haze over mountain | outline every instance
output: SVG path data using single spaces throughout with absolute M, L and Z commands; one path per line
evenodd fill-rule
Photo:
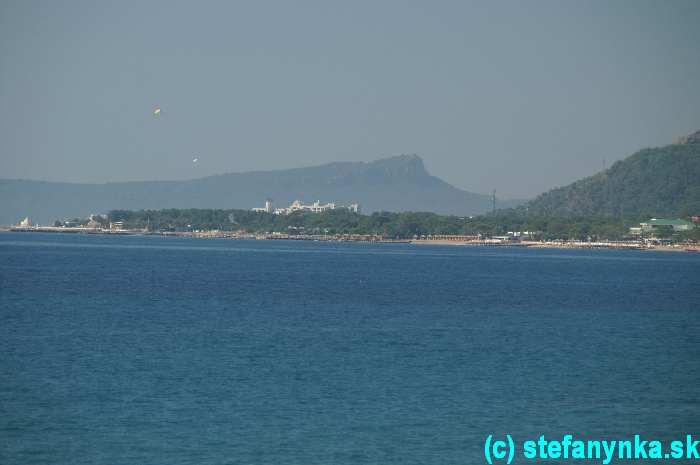
M 525 206 L 530 214 L 550 216 L 636 216 L 640 215 L 657 216 L 683 216 L 700 214 L 700 130 L 690 135 L 681 138 L 674 144 L 656 148 L 644 149 L 614 164 L 606 170 L 563 187 L 553 189 L 540 195 Z
M 611 162 L 642 147 L 657 147 L 695 129 L 700 117 L 698 45 L 700 41 L 700 2 L 696 0 L 656 1 L 445 1 L 269 2 L 130 0 L 110 2 L 0 1 L 0 177 L 83 183 L 188 179 L 225 173 L 283 169 L 347 161 L 372 161 L 375 154 L 423 153 L 431 173 L 464 190 L 530 199 L 553 186 L 561 186 L 601 170 L 603 157 Z
M 492 208 L 492 196 L 473 193 L 459 189 L 428 173 L 421 158 L 415 155 L 404 155 L 370 162 L 340 162 L 311 167 L 283 170 L 227 174 L 182 181 L 156 181 L 95 184 L 81 184 L 20 180 L 0 180 L 0 224 L 13 224 L 28 215 L 34 222 L 48 223 L 56 219 L 87 216 L 92 213 L 104 213 L 113 209 L 210 208 L 250 208 L 263 205 L 266 198 L 272 198 L 276 206 L 288 206 L 295 198 L 309 203 L 315 200 L 346 205 L 352 202 L 359 202 L 363 212 L 385 211 L 429 211 L 446 214 L 471 215 L 487 212 Z M 498 207 L 514 206 L 517 202 L 499 202 Z

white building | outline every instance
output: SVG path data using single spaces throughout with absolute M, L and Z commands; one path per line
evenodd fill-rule
M 334 203 L 319 204 L 321 203 L 318 200 L 315 202 L 310 206 L 302 206 L 307 208 L 311 211 L 315 213 L 319 213 L 330 210 L 334 210 L 336 207 Z
M 360 211 L 360 207 L 359 203 L 351 203 L 348 207 L 339 206 L 332 202 L 323 204 L 318 200 L 309 205 L 303 204 L 301 200 L 295 200 L 289 207 L 283 208 L 273 208 L 272 201 L 273 200 L 267 199 L 264 208 L 253 208 L 252 210 L 256 212 L 262 212 L 273 213 L 277 215 L 286 215 L 300 211 L 306 211 L 314 213 L 319 213 L 340 208 L 345 208 L 352 212 L 359 213 Z
M 299 211 L 307 211 L 315 213 L 319 213 L 330 210 L 334 210 L 337 206 L 333 203 L 321 204 L 319 200 L 310 205 L 305 205 L 299 200 L 295 200 L 289 207 L 275 210 L 275 214 L 288 214 L 293 213 Z
M 265 206 L 261 208 L 253 208 L 252 210 L 256 212 L 258 212 L 273 213 L 274 211 L 272 199 L 267 198 L 265 202 Z

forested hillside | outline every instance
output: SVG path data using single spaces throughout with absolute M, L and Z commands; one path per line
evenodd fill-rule
M 664 147 L 644 149 L 623 160 L 619 161 L 608 169 L 593 176 L 582 179 L 567 186 L 554 189 L 542 194 L 526 205 L 529 214 L 552 216 L 684 216 L 700 213 L 700 131 L 680 139 L 678 143 Z

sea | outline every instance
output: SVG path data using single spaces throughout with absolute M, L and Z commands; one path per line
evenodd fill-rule
M 76 464 L 113 465 L 123 464 L 428 465 L 485 463 L 485 438 L 512 438 L 517 448 L 512 463 L 530 463 L 518 449 L 525 440 L 540 438 L 623 439 L 636 435 L 666 441 L 700 435 L 700 254 L 645 251 L 545 249 L 324 242 L 278 241 L 0 232 L 0 463 L 5 465 Z M 536 463 L 575 463 L 568 460 L 540 461 Z

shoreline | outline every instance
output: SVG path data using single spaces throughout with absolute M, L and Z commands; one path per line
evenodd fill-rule
M 680 252 L 700 252 L 700 244 L 656 245 L 649 245 L 633 242 L 617 242 L 609 241 L 594 242 L 572 241 L 525 241 L 509 243 L 490 240 L 468 241 L 434 240 L 412 240 L 411 244 L 422 245 L 461 246 L 465 247 L 476 246 L 503 247 L 522 247 L 538 249 L 604 249 L 627 250 L 657 251 Z
M 549 249 L 605 249 L 700 253 L 700 244 L 681 244 L 669 245 L 647 244 L 636 242 L 614 241 L 600 241 L 594 242 L 572 241 L 505 241 L 496 239 L 465 240 L 461 239 L 390 239 L 374 235 L 347 234 L 341 235 L 312 235 L 304 236 L 275 233 L 271 234 L 253 234 L 223 231 L 161 232 L 152 232 L 141 230 L 108 230 L 85 228 L 33 227 L 29 228 L 9 227 L 0 227 L 0 232 L 45 233 L 58 234 L 83 234 L 113 236 L 135 235 L 146 236 L 237 239 L 244 240 L 278 240 L 328 242 L 356 242 L 425 245 L 434 246 L 493 247 Z

